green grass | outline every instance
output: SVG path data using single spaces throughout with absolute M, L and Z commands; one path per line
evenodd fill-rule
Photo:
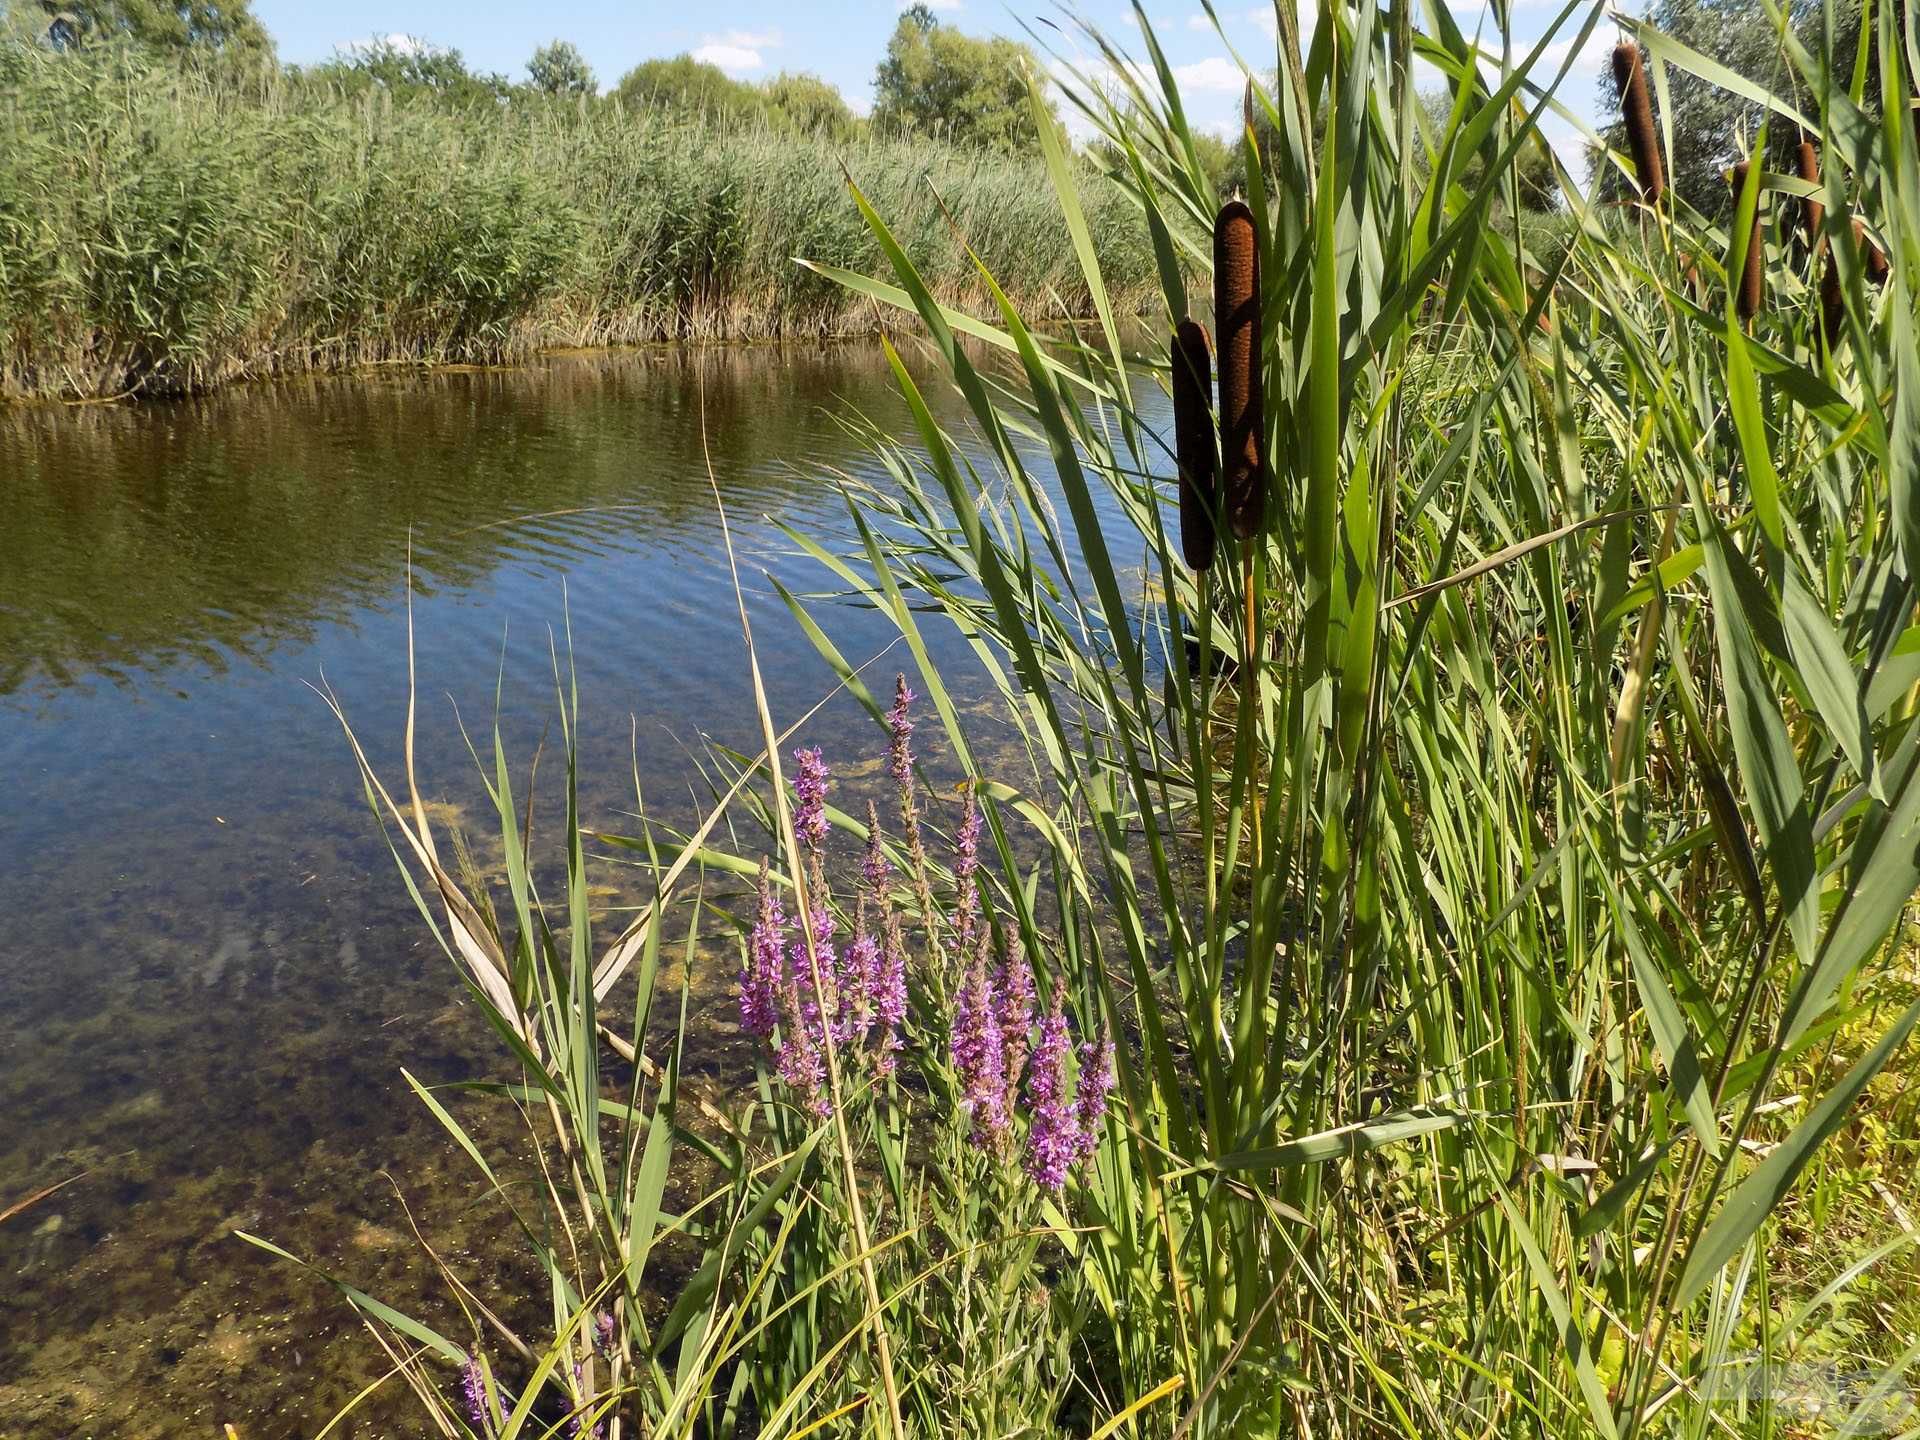
M 713 1380 L 712 1433 L 944 1434 L 1705 1437 L 1790 1435 L 1800 1418 L 1740 1367 L 1830 1364 L 1899 1394 L 1911 1382 L 1912 1030 L 1920 1020 L 1907 911 L 1920 879 L 1920 645 L 1913 576 L 1920 561 L 1920 146 L 1907 112 L 1920 45 L 1879 19 L 1887 72 L 1829 76 L 1816 51 L 1782 45 L 1819 105 L 1830 245 L 1847 301 L 1836 345 L 1823 341 L 1816 260 L 1795 247 L 1793 182 L 1757 172 L 1740 209 L 1762 207 L 1769 309 L 1744 329 L 1728 295 L 1729 233 L 1671 199 L 1653 213 L 1589 209 L 1570 175 L 1571 222 L 1546 257 L 1492 203 L 1514 193 L 1546 99 L 1470 51 L 1446 9 L 1323 3 L 1312 48 L 1252 94 L 1273 148 L 1248 168 L 1265 275 L 1267 524 L 1196 576 L 1174 561 L 1169 444 L 1133 410 L 1137 384 L 1166 382 L 1165 355 L 1128 347 L 1066 157 L 1041 157 L 1100 329 L 1082 346 L 1038 340 L 983 248 L 979 279 L 993 299 L 964 346 L 883 196 L 853 195 L 887 268 L 854 292 L 903 299 L 971 413 L 966 435 L 943 431 L 900 364 L 916 432 L 873 441 L 890 483 L 848 490 L 859 546 L 838 555 L 795 533 L 838 584 L 898 626 L 918 687 L 986 813 L 989 949 L 1066 982 L 1078 1031 L 1120 1035 L 1118 1096 L 1086 1169 L 1037 1211 L 1016 1166 L 956 1161 L 952 1070 L 942 1060 L 961 888 L 938 861 L 896 895 L 916 936 L 911 1083 L 855 1095 L 829 1074 L 835 1117 L 822 1125 L 769 1073 L 732 1190 L 754 1261 L 714 1292 L 766 1317 L 740 1370 L 658 1341 L 648 1363 Z M 1216 204 L 1168 74 L 1087 108 L 1129 166 L 1168 321 L 1198 313 Z M 731 758 L 716 785 L 715 831 L 629 841 L 747 871 L 765 847 L 798 895 L 846 894 L 801 855 L 775 762 Z M 924 635 L 949 623 L 974 640 L 1027 762 L 984 764 Z M 548 1093 L 577 1095 L 595 1072 L 559 992 L 539 1003 L 574 1044 L 522 1062 Z M 887 699 L 792 602 L 827 666 L 880 719 Z M 1416 57 L 1453 77 L 1453 114 L 1429 127 L 1412 85 Z M 1893 257 L 1886 288 L 1866 282 L 1851 216 Z M 1555 21 L 1556 38 L 1580 42 L 1603 18 L 1576 0 Z M 1655 67 L 1708 68 L 1672 41 L 1642 30 Z M 954 1283 L 980 1245 L 1001 1260 L 996 1286 Z M 621 1434 L 672 1431 L 644 1399 Z M 522 936 L 556 936 L 514 888 Z M 802 1187 L 754 1209 L 755 1175 Z M 719 855 L 718 815 L 737 811 L 736 856 Z
M 953 226 L 989 245 L 1025 300 L 1043 309 L 1086 304 L 1077 266 L 1053 225 L 1044 173 L 1036 163 L 905 140 L 849 143 L 551 102 L 489 109 L 396 101 L 378 91 L 347 99 L 312 80 L 277 78 L 249 85 L 166 67 L 127 49 L 61 54 L 0 42 L 0 396 L 80 398 L 172 392 L 282 371 L 390 362 L 500 362 L 543 347 L 855 333 L 873 328 L 879 312 L 792 257 L 867 269 L 878 259 L 869 234 L 843 202 L 842 165 L 902 216 L 918 258 L 956 304 L 980 298 Z M 1113 222 L 1107 260 L 1140 296 L 1151 286 L 1152 261 L 1120 191 L 1087 172 L 1088 203 Z

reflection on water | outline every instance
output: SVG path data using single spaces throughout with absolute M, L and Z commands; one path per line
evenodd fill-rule
M 413 562 L 424 784 L 457 816 L 483 801 L 454 724 L 488 725 L 498 679 L 508 744 L 524 763 L 553 711 L 552 636 L 569 623 L 577 659 L 588 819 L 626 830 L 635 758 L 653 810 L 682 810 L 700 737 L 745 745 L 757 740 L 701 441 L 702 399 L 715 477 L 733 519 L 776 711 L 794 717 L 832 683 L 758 573 L 817 590 L 823 578 L 773 527 L 776 518 L 837 541 L 851 529 L 823 471 L 864 465 L 835 416 L 849 405 L 896 429 L 904 413 L 875 352 L 835 347 L 560 358 L 527 371 L 361 379 L 251 388 L 177 406 L 0 413 L 0 769 L 7 786 L 0 852 L 0 1206 L 78 1173 L 83 1178 L 0 1230 L 0 1436 L 208 1434 L 231 1421 L 247 1439 L 309 1433 L 377 1373 L 373 1344 L 318 1283 L 231 1238 L 251 1229 L 429 1315 L 444 1314 L 444 1288 L 409 1231 L 409 1214 L 477 1290 L 534 1293 L 510 1238 L 398 1071 L 441 1082 L 498 1068 L 490 1040 L 469 1023 L 445 963 L 417 921 L 358 791 L 343 739 L 308 683 L 333 686 L 383 772 L 396 767 L 405 692 L 406 564 Z M 833 636 L 850 656 L 872 655 L 888 638 L 877 618 L 849 607 L 832 613 Z M 411 1433 L 399 1393 L 374 1400 L 356 1434 Z M 844 701 L 820 719 L 843 748 L 873 741 Z M 725 1068 L 723 997 L 704 1003 L 708 1070 Z

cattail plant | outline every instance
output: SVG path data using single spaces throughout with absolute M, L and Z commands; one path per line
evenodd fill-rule
M 1820 234 L 1824 213 L 1824 206 L 1818 199 L 1810 196 L 1802 198 L 1801 214 L 1805 240 L 1809 253 L 1817 253 L 1820 243 Z M 1820 182 L 1820 168 L 1817 148 L 1811 139 L 1803 138 L 1797 148 L 1797 171 L 1800 179 L 1810 185 L 1818 186 Z
M 1642 199 L 1649 204 L 1657 203 L 1664 190 L 1664 173 L 1642 57 L 1637 43 L 1621 42 L 1613 51 L 1612 66 L 1635 172 Z
M 1220 447 L 1225 510 L 1234 534 L 1244 540 L 1258 532 L 1264 520 L 1265 489 L 1261 450 L 1264 432 L 1264 404 L 1260 362 L 1261 311 L 1258 245 L 1253 213 L 1237 196 L 1219 210 L 1214 229 L 1215 321 L 1219 337 L 1218 360 Z
M 1215 512 L 1217 505 L 1217 459 L 1210 412 L 1212 370 L 1209 338 L 1205 327 L 1189 316 L 1177 325 L 1171 347 L 1172 391 L 1176 457 L 1179 469 L 1179 515 L 1182 552 L 1188 567 L 1202 572 L 1210 566 L 1216 549 Z
M 1763 271 L 1764 261 L 1760 208 L 1758 202 L 1747 234 L 1744 253 L 1744 263 L 1737 282 L 1736 309 L 1743 324 L 1750 324 L 1762 307 L 1764 299 Z M 1742 161 L 1735 165 L 1732 172 L 1732 186 L 1736 197 L 1744 190 L 1750 169 L 1750 162 Z M 1727 267 L 1731 273 L 1738 247 L 1730 247 Z

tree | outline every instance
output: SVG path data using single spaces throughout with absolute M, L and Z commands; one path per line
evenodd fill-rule
M 568 42 L 557 39 L 536 50 L 526 66 L 532 86 L 536 89 L 551 96 L 578 97 L 593 94 L 597 89 L 593 70 L 575 46 Z
M 764 118 L 768 101 L 762 90 L 728 76 L 716 66 L 685 55 L 646 61 L 624 75 L 615 91 L 621 103 L 631 109 L 661 109 L 700 114 L 722 121 L 739 122 Z
M 763 88 L 766 101 L 777 124 L 796 133 L 820 135 L 835 141 L 847 141 L 858 133 L 860 122 L 836 88 L 813 74 L 783 72 L 767 82 Z
M 233 58 L 271 59 L 274 50 L 270 36 L 250 10 L 250 0 L 37 0 L 45 18 L 47 40 L 61 47 L 98 40 L 125 39 L 139 45 L 178 52 L 218 53 Z
M 383 87 L 398 98 L 428 98 L 460 105 L 499 105 L 509 97 L 513 87 L 506 77 L 493 72 L 471 72 L 458 48 L 439 46 L 412 36 L 388 36 L 356 44 L 334 59 L 313 68 L 309 75 L 351 92 Z
M 1023 149 L 1037 137 L 1028 92 L 1029 80 L 1040 72 L 1037 59 L 1026 46 L 999 36 L 982 40 L 940 23 L 925 4 L 916 4 L 901 15 L 876 74 L 874 123 L 882 128 L 933 134 L 957 143 L 1007 151 Z M 1046 107 L 1052 124 L 1060 126 L 1049 101 Z

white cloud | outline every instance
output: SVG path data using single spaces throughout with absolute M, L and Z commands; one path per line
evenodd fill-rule
M 780 46 L 783 42 L 779 32 L 750 32 L 734 30 L 719 36 L 710 35 L 703 37 L 703 43 L 691 52 L 695 60 L 713 65 L 730 75 L 738 76 L 761 69 L 766 64 L 762 51 Z
M 739 75 L 763 68 L 766 61 L 757 49 L 721 43 L 705 43 L 691 51 L 693 59 L 715 66 L 730 75 Z
M 1174 76 L 1183 92 L 1241 94 L 1248 78 L 1239 67 L 1225 57 L 1213 56 L 1196 62 L 1174 67 Z
M 1198 12 L 1189 16 L 1186 23 L 1188 28 L 1196 31 L 1211 32 L 1215 29 L 1213 20 L 1204 12 Z

